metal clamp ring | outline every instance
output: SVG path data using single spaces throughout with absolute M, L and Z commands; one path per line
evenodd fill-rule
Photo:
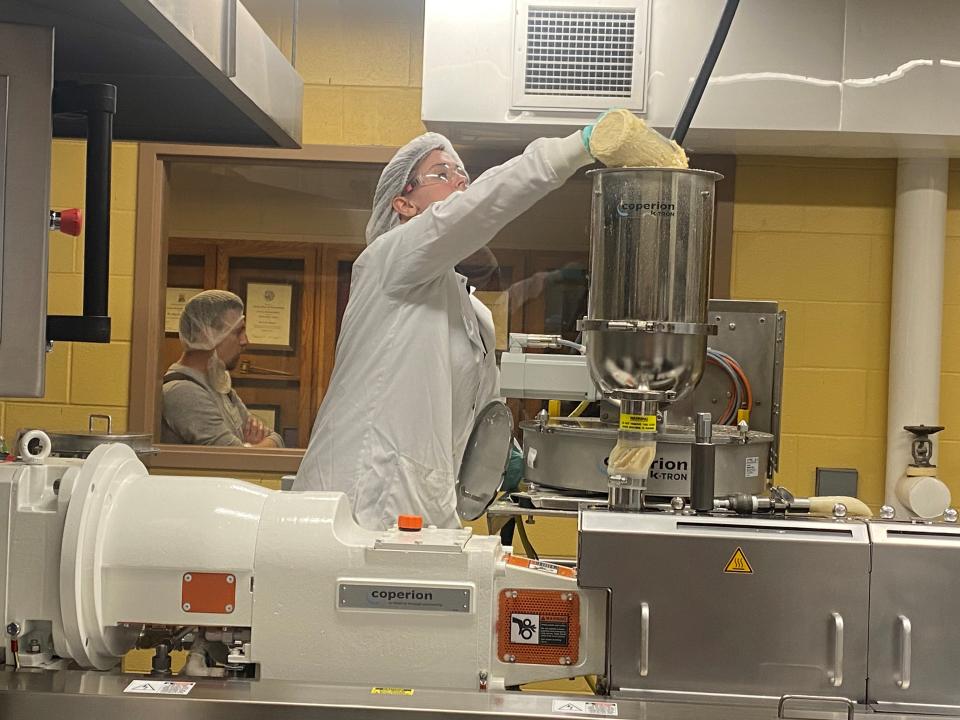
M 658 333 L 685 335 L 718 335 L 718 326 L 713 324 L 636 320 L 608 320 L 588 318 L 583 318 L 578 323 L 578 329 L 585 331 L 612 331 Z
M 675 400 L 677 393 L 673 390 L 660 391 L 642 390 L 635 390 L 619 388 L 611 392 L 611 398 L 618 400 L 665 402 L 671 402 Z

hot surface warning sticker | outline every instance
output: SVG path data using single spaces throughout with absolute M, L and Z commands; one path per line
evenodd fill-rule
M 724 569 L 724 573 L 743 574 L 753 574 L 753 569 L 741 547 L 737 547 Z

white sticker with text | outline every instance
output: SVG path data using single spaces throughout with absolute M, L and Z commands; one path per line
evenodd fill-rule
M 154 681 L 148 680 L 134 680 L 124 689 L 124 693 L 151 694 L 174 695 L 188 695 L 196 683 L 190 682 Z
M 553 713 L 561 714 L 582 715 L 592 715 L 608 717 L 618 717 L 618 708 L 617 703 L 588 701 L 560 700 L 553 700 Z

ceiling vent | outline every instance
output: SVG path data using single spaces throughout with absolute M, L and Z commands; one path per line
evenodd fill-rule
M 632 2 L 627 6 L 608 3 L 593 5 L 583 0 L 572 2 L 556 0 L 548 4 L 517 2 L 515 28 L 514 109 L 540 109 L 601 110 L 613 106 L 625 106 L 640 112 L 644 111 L 649 7 L 648 2 Z

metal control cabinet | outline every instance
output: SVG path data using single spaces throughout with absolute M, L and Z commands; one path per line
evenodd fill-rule
M 899 710 L 908 710 L 912 704 L 960 706 L 960 528 L 943 524 L 929 525 L 889 522 L 870 522 L 870 532 L 873 548 L 870 613 L 869 700 L 880 705 L 896 704 Z
M 43 396 L 45 367 L 49 196 L 52 124 L 51 115 L 53 32 L 51 28 L 0 23 L 0 397 L 19 396 Z
M 608 679 L 612 689 L 623 691 L 757 695 L 810 694 L 840 696 L 862 703 L 866 696 L 867 634 L 870 552 L 867 524 L 855 521 L 691 517 L 669 514 L 632 514 L 585 510 L 580 516 L 579 581 L 583 587 L 610 589 L 608 640 Z

